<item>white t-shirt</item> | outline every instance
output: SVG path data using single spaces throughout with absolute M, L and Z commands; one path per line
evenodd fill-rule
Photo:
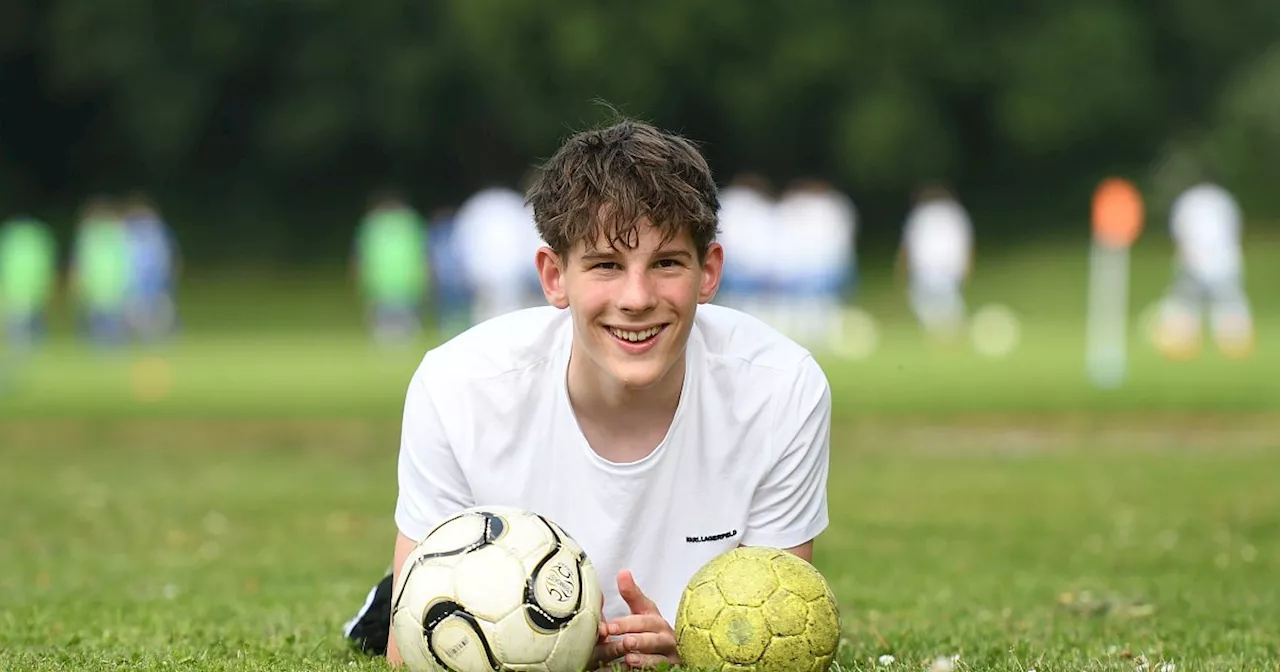
M 731 186 L 721 190 L 719 216 L 721 232 L 718 238 L 725 250 L 725 274 L 761 282 L 767 280 L 771 272 L 772 260 L 778 233 L 773 201 L 756 190 L 740 186 Z
M 1218 280 L 1239 272 L 1241 265 L 1240 235 L 1242 215 L 1237 202 L 1225 189 L 1213 184 L 1201 184 L 1187 190 L 1175 200 L 1171 210 L 1171 232 L 1179 251 L 1180 258 L 1188 271 L 1202 280 Z
M 954 282 L 960 281 L 965 275 L 972 242 L 972 226 L 966 210 L 956 201 L 948 199 L 924 202 L 913 209 L 909 215 L 904 228 L 904 241 L 909 269 L 912 274 L 947 279 Z
M 815 538 L 828 524 L 826 493 L 829 451 L 830 393 L 825 375 L 809 353 L 755 318 L 722 306 L 700 305 L 689 341 L 683 390 L 671 429 L 652 454 L 632 463 L 608 462 L 592 450 L 581 432 L 568 400 L 566 378 L 572 331 L 569 311 L 548 307 L 521 310 L 484 322 L 425 355 L 408 388 L 399 461 L 399 496 L 394 517 L 401 533 L 420 541 L 432 527 L 463 508 L 485 504 L 508 505 L 533 510 L 557 522 L 582 545 L 596 567 L 606 597 L 605 614 L 609 619 L 630 613 L 616 590 L 617 571 L 630 568 L 638 585 L 672 623 L 682 592 L 695 571 L 714 556 L 742 544 L 790 548 Z
M 851 201 L 837 192 L 821 193 L 802 192 L 785 195 L 779 201 L 776 208 L 779 230 L 772 256 L 780 282 L 786 283 L 794 279 L 823 278 L 842 275 L 852 266 L 856 224 L 856 212 Z

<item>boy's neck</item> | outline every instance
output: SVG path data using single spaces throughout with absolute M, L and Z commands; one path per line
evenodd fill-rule
M 685 374 L 685 363 L 682 358 L 657 384 L 645 389 L 629 389 L 597 369 L 586 356 L 573 353 L 570 358 L 567 375 L 568 396 L 579 425 L 595 452 L 612 461 L 627 462 L 643 458 L 654 450 L 666 435 L 679 405 Z

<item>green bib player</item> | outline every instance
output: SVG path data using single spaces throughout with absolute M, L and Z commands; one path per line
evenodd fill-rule
M 114 210 L 98 199 L 88 206 L 80 224 L 73 253 L 73 285 L 81 307 L 91 341 L 100 345 L 114 345 L 125 339 L 127 326 L 126 313 L 130 283 L 130 263 L 128 237 L 122 221 Z
M 395 196 L 387 195 L 376 198 L 372 208 L 360 224 L 355 244 L 354 264 L 361 292 L 369 309 L 375 337 L 380 342 L 401 341 L 415 336 L 420 330 L 423 306 L 428 286 L 428 274 L 425 224 L 417 212 Z
M 33 345 L 43 331 L 44 316 L 53 295 L 56 283 L 56 244 L 53 234 L 45 223 L 30 217 L 16 217 L 0 225 L 0 309 L 10 342 L 19 347 Z

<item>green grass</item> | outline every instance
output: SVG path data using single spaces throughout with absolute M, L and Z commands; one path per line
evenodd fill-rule
M 961 655 L 962 670 L 1134 670 L 1124 652 L 1191 670 L 1275 670 L 1280 658 L 1280 487 L 1280 428 L 1269 417 L 1113 419 L 1084 418 L 845 422 L 836 427 L 831 492 L 832 521 L 814 559 L 840 598 L 845 638 L 839 661 L 847 669 L 871 669 L 883 653 L 896 656 L 895 670 L 920 670 L 936 656 Z M 0 641 L 0 670 L 349 670 L 381 667 L 346 651 L 338 630 L 386 563 L 390 550 L 396 429 L 393 421 L 133 421 L 94 422 L 27 421 L 8 424 L 10 443 L 0 475 Z
M 1280 250 L 1276 241 L 1250 241 L 1250 287 L 1258 314 L 1260 343 L 1253 359 L 1230 363 L 1209 350 L 1192 363 L 1167 362 L 1133 333 L 1129 377 L 1120 390 L 1090 387 L 1083 368 L 1084 256 L 1047 248 L 981 258 L 970 295 L 972 305 L 1003 302 L 1023 318 L 1023 343 L 1011 357 L 995 360 L 927 347 L 908 319 L 900 290 L 873 264 L 859 302 L 882 324 L 880 347 L 868 360 L 823 359 L 836 395 L 829 527 L 814 560 L 833 585 L 843 611 L 842 669 L 924 670 L 935 657 L 959 655 L 958 670 L 1136 670 L 1138 656 L 1186 670 L 1280 670 L 1280 377 Z M 65 306 L 55 315 L 53 341 L 22 360 L 9 356 L 0 372 L 0 646 L 0 670 L 373 670 L 383 666 L 348 652 L 338 632 L 390 554 L 397 432 L 405 386 L 428 341 L 395 351 L 373 349 L 362 335 L 359 305 L 338 274 L 307 277 L 193 277 L 183 290 L 184 336 L 162 350 L 95 353 L 70 339 Z M 1151 244 L 1134 258 L 1133 324 L 1168 280 L 1167 251 Z

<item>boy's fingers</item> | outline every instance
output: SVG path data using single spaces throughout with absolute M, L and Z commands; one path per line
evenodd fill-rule
M 632 574 L 629 570 L 621 570 L 618 575 L 617 584 L 620 595 L 634 614 L 648 613 L 657 611 L 655 606 L 640 589 L 636 583 Z
M 622 635 L 632 633 L 641 633 L 660 632 L 666 630 L 668 626 L 661 616 L 654 614 L 634 614 L 624 616 L 607 623 L 608 635 Z
M 675 653 L 676 649 L 674 640 L 668 633 L 646 632 L 621 637 L 622 648 L 626 654 L 634 653 L 664 655 Z
M 618 659 L 626 654 L 625 645 L 620 639 L 606 641 L 597 647 L 595 657 L 604 664 Z

